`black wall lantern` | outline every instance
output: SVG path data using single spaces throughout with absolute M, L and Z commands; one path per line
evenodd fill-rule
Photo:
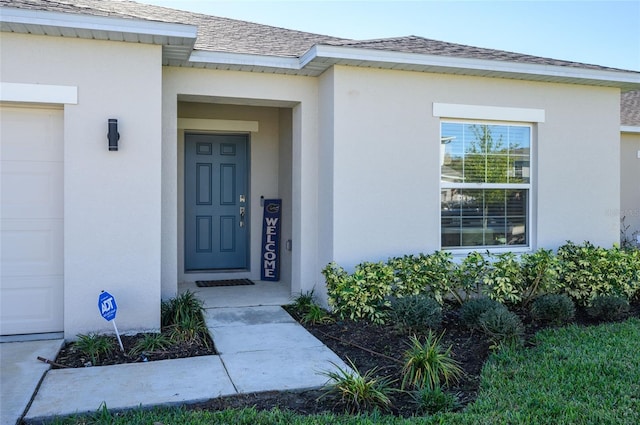
M 118 123 L 117 119 L 108 119 L 108 143 L 109 151 L 118 151 L 118 141 L 120 137 L 118 130 Z

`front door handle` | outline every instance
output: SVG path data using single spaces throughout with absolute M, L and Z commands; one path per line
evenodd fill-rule
M 240 218 L 239 225 L 240 227 L 244 227 L 245 211 L 245 207 L 240 207 Z

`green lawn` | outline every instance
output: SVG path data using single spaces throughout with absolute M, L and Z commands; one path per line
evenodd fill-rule
M 186 424 L 363 424 L 475 424 L 624 424 L 635 425 L 640 423 L 640 319 L 634 318 L 625 322 L 585 328 L 574 326 L 544 331 L 538 334 L 533 348 L 516 350 L 506 349 L 491 356 L 483 370 L 481 387 L 478 399 L 463 412 L 419 418 L 403 419 L 380 415 L 357 416 L 337 416 L 331 415 L 301 416 L 282 411 L 258 412 L 252 409 L 234 410 L 219 412 L 198 412 L 179 409 L 159 409 L 148 411 L 134 411 L 119 415 L 112 415 L 105 411 L 98 413 L 92 417 L 72 418 L 56 422 L 62 424 L 98 423 L 103 424 L 151 424 L 159 422 L 165 425 Z

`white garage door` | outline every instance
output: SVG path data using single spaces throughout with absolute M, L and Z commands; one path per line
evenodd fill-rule
M 59 332 L 63 331 L 63 115 L 62 109 L 14 107 L 0 105 L 0 268 L 0 335 Z

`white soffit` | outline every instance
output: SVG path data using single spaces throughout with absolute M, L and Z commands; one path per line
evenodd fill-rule
M 450 104 L 441 103 L 433 103 L 433 117 L 467 119 L 479 119 L 501 121 L 533 122 L 538 123 L 545 122 L 545 110 L 541 109 L 502 107 L 478 105 Z
M 76 86 L 66 86 L 38 84 L 8 83 L 4 82 L 0 84 L 0 101 L 11 102 L 45 103 L 54 104 L 78 104 L 78 90 Z
M 118 41 L 162 45 L 164 60 L 176 59 L 187 60 L 194 46 L 197 35 L 197 27 L 192 25 L 124 18 L 65 13 L 37 10 L 30 10 L 2 7 L 0 11 L 0 30 L 4 32 L 10 32 L 40 35 L 59 36 L 101 40 Z

